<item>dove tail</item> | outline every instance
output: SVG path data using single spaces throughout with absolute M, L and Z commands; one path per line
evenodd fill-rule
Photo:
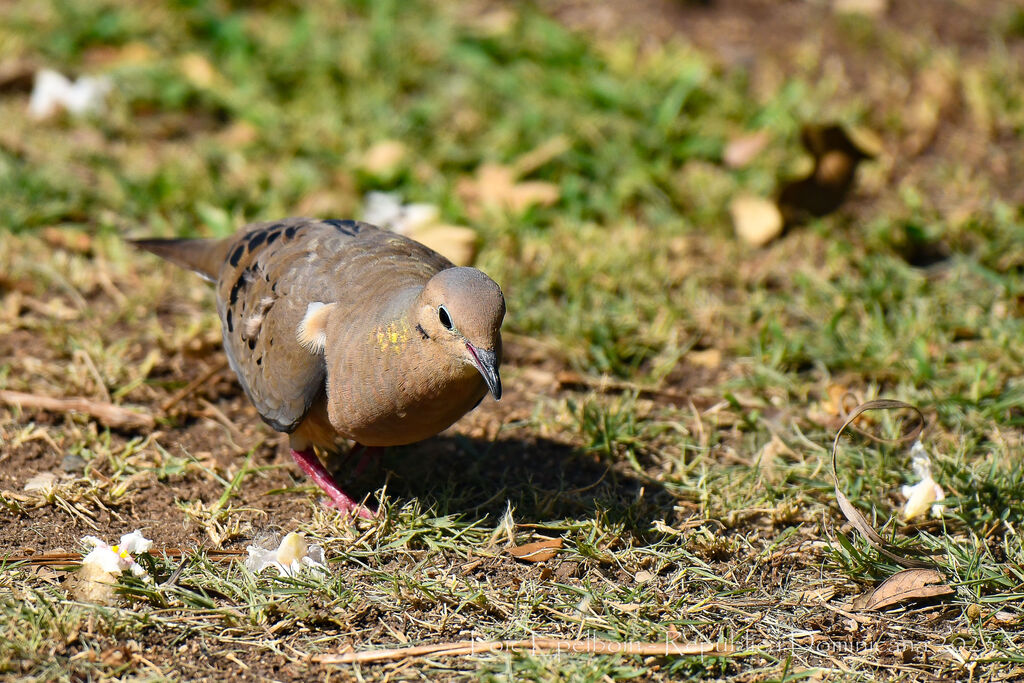
M 208 281 L 216 282 L 220 268 L 224 262 L 226 249 L 225 240 L 191 239 L 138 239 L 129 241 L 135 246 L 153 253 L 164 259 L 184 268 L 194 271 Z

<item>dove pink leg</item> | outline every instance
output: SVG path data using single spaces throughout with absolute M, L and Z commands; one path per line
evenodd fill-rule
M 321 463 L 312 449 L 300 450 L 291 449 L 292 457 L 301 469 L 327 494 L 331 501 L 331 506 L 340 510 L 344 513 L 354 513 L 359 516 L 368 519 L 373 517 L 373 513 L 355 501 L 342 490 L 334 479 Z

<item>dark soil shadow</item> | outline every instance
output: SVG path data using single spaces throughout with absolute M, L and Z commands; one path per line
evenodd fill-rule
M 457 435 L 445 435 L 406 447 L 390 449 L 356 481 L 350 483 L 352 494 L 364 493 L 386 482 L 386 496 L 401 501 L 417 498 L 426 510 L 438 515 L 458 514 L 497 521 L 512 505 L 516 522 L 540 524 L 567 518 L 592 517 L 599 513 L 611 522 L 620 522 L 635 533 L 647 532 L 654 520 L 670 517 L 674 499 L 658 482 L 626 470 L 623 463 L 613 465 L 582 453 L 573 447 L 544 438 L 511 438 L 488 441 Z

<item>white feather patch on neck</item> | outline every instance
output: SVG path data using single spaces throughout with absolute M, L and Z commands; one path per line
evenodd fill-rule
M 308 304 L 306 313 L 297 327 L 296 333 L 298 342 L 305 348 L 316 355 L 324 351 L 326 343 L 326 325 L 329 312 L 335 304 L 327 304 L 320 302 L 312 302 Z

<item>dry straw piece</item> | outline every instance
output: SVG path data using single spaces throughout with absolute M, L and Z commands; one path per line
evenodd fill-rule
M 618 654 L 648 656 L 717 656 L 734 655 L 737 651 L 734 645 L 722 643 L 624 642 L 604 640 L 572 640 L 536 638 L 519 640 L 476 641 L 468 640 L 400 648 L 331 654 L 311 655 L 310 661 L 323 664 L 348 664 L 400 660 L 429 655 L 434 656 L 456 656 L 515 651 L 526 651 L 531 653 Z

